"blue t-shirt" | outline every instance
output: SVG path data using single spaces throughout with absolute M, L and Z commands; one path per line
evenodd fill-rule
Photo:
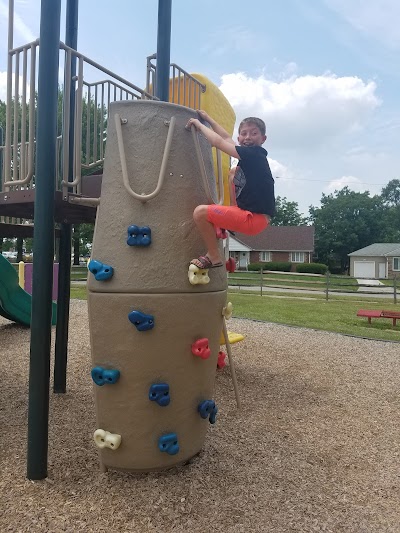
M 273 179 L 267 158 L 267 152 L 262 146 L 235 146 L 240 158 L 233 181 L 235 186 L 236 200 L 239 208 L 256 213 L 266 214 L 272 217 L 275 213 L 274 179 Z

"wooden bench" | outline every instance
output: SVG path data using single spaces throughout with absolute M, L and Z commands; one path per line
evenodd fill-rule
M 400 312 L 393 311 L 377 310 L 364 310 L 362 309 L 357 312 L 357 316 L 364 317 L 368 317 L 368 323 L 371 324 L 371 318 L 385 318 L 392 319 L 392 323 L 394 328 L 396 325 L 396 321 L 400 319 Z

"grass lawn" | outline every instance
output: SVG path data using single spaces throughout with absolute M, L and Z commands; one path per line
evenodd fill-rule
M 357 309 L 373 309 L 400 310 L 400 307 L 395 305 L 388 299 L 360 299 L 349 297 L 345 299 L 337 297 L 326 302 L 323 298 L 305 298 L 282 296 L 271 296 L 269 292 L 267 296 L 230 293 L 229 298 L 233 305 L 235 317 L 255 319 L 265 321 L 342 333 L 376 339 L 400 341 L 400 322 L 394 329 L 390 319 L 371 319 L 373 324 L 369 325 L 366 318 L 356 317 Z
M 346 299 L 334 296 L 327 302 L 321 297 L 306 296 L 308 298 L 269 293 L 261 298 L 259 295 L 230 292 L 229 299 L 233 304 L 235 317 L 253 319 L 290 325 L 348 334 L 375 339 L 400 341 L 400 323 L 393 329 L 391 319 L 373 319 L 369 326 L 366 318 L 356 317 L 357 309 L 373 309 L 400 310 L 400 306 L 394 305 L 391 299 L 346 297 Z M 86 286 L 71 286 L 71 298 L 87 300 Z

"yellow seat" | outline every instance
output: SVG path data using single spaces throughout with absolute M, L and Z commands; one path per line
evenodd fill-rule
M 230 344 L 233 344 L 241 341 L 245 339 L 244 335 L 238 333 L 230 332 L 228 330 L 228 339 Z M 223 332 L 221 332 L 220 343 L 220 345 L 225 345 L 225 340 Z

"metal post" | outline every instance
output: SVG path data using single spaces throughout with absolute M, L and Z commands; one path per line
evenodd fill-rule
M 260 270 L 260 296 L 264 295 L 263 294 L 263 269 L 261 265 Z
M 396 274 L 394 274 L 393 283 L 394 304 L 397 304 L 397 278 Z
M 59 256 L 58 294 L 57 309 L 57 323 L 55 347 L 55 358 L 53 391 L 56 393 L 66 393 L 66 388 L 67 354 L 68 348 L 69 305 L 70 301 L 71 266 L 71 251 L 72 225 L 68 223 L 62 223 L 60 229 Z M 76 56 L 71 56 L 71 72 L 65 72 L 66 76 L 71 76 L 70 95 L 64 94 L 64 98 L 69 98 L 70 102 L 69 133 L 69 167 L 68 181 L 73 181 L 74 128 L 75 110 L 75 87 L 76 83 L 73 79 L 76 72 Z M 76 50 L 77 49 L 78 27 L 78 0 L 68 0 L 67 4 L 66 19 L 66 45 Z
M 170 58 L 171 25 L 171 10 L 172 0 L 159 0 L 158 9 L 158 23 L 157 46 L 156 86 L 156 95 L 160 100 L 168 102 L 169 100 L 169 80 Z
M 325 294 L 326 292 L 326 301 L 328 301 L 329 297 L 329 290 L 330 274 L 329 270 L 327 270 L 326 275 L 326 289 Z
M 34 245 L 32 305 L 29 386 L 27 475 L 29 479 L 42 479 L 47 476 L 49 388 L 51 334 L 53 261 L 54 249 L 54 201 L 56 166 L 57 106 L 61 0 L 41 0 L 40 47 L 38 86 L 36 181 L 36 190 L 34 224 Z

